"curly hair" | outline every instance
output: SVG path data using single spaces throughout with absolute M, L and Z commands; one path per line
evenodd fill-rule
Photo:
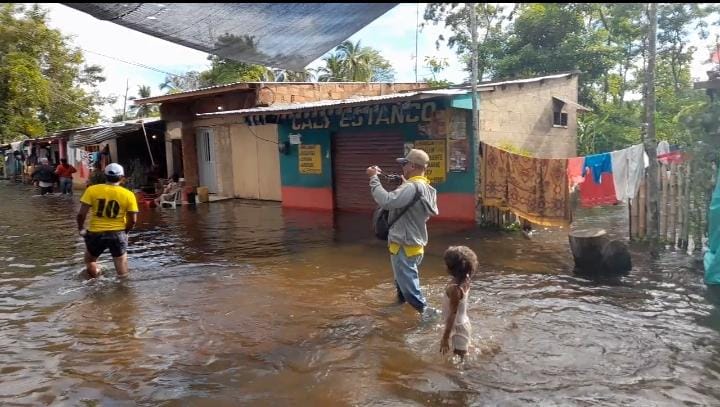
M 444 260 L 449 272 L 454 278 L 458 284 L 464 283 L 465 281 L 470 279 L 476 271 L 478 266 L 478 262 L 476 254 L 471 249 L 466 246 L 451 246 L 444 252 Z

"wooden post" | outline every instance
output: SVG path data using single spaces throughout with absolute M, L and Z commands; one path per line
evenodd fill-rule
M 664 193 L 667 188 L 665 181 L 665 172 L 663 163 L 658 163 L 658 179 L 657 177 L 659 187 L 658 192 L 658 217 L 659 221 L 658 228 L 658 237 L 664 240 L 665 226 L 665 219 L 664 215 L 666 214 L 664 198 L 665 194 Z
M 647 178 L 646 176 L 641 185 L 639 195 L 639 225 L 638 229 L 640 238 L 645 238 L 647 231 L 647 201 L 646 197 L 647 189 Z
M 655 119 L 656 114 L 655 73 L 656 68 L 657 12 L 657 3 L 649 3 L 648 12 L 649 28 L 648 32 L 647 67 L 645 74 L 645 82 L 647 91 L 645 95 L 645 108 L 647 128 L 644 140 L 644 144 L 649 160 L 649 172 L 652 176 L 648 178 L 646 196 L 647 194 L 647 233 L 653 241 L 658 239 L 659 220 L 658 213 L 658 185 L 656 181 L 657 155 L 657 145 Z
M 632 199 L 629 204 L 630 212 L 630 232 L 631 239 L 638 239 L 640 236 L 639 225 L 639 221 L 640 199 L 639 201 L 640 193 L 640 188 Z M 639 182 L 643 182 L 642 178 Z
M 668 174 L 668 168 L 667 164 L 662 164 L 660 167 L 662 183 L 662 189 L 660 199 L 662 211 L 661 213 L 660 238 L 662 241 L 667 240 L 668 233 L 669 217 L 670 187 L 669 188 L 670 180 Z
M 689 162 L 686 161 L 684 171 L 684 189 L 682 193 L 682 212 L 684 213 L 683 218 L 684 220 L 681 231 L 681 239 L 680 246 L 682 250 L 687 250 L 689 241 L 690 215 L 690 194 L 691 166 Z
M 690 177 L 692 169 L 690 163 L 686 161 L 685 165 L 683 177 L 684 178 L 682 196 L 683 227 L 680 231 L 680 237 L 681 241 L 679 245 L 682 250 L 687 250 L 690 239 Z
M 677 234 L 676 227 L 678 211 L 677 210 L 678 200 L 677 193 L 678 187 L 677 183 L 678 179 L 677 175 L 678 171 L 678 163 L 672 163 L 670 167 L 670 186 L 669 190 L 670 200 L 670 216 L 668 225 L 669 231 L 669 237 L 673 247 L 676 247 Z

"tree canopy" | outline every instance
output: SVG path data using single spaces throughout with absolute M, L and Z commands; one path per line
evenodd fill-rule
M 94 124 L 100 119 L 97 107 L 109 101 L 99 96 L 96 85 L 105 80 L 100 66 L 86 65 L 81 51 L 71 47 L 68 37 L 47 26 L 47 11 L 36 5 L 28 7 L 19 4 L 7 3 L 0 6 L 0 142 L 7 142 L 28 137 L 39 137 L 58 130 Z

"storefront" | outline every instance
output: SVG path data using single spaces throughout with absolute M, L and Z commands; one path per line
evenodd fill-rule
M 426 175 L 438 192 L 439 219 L 475 221 L 475 157 L 470 129 L 471 123 L 470 110 L 452 108 L 452 97 L 412 98 L 390 103 L 378 103 L 349 107 L 333 107 L 301 111 L 278 116 L 278 124 L 283 207 L 351 211 L 370 211 L 376 206 L 370 194 L 365 169 L 371 165 L 378 165 L 387 173 L 399 174 L 401 170 L 395 160 L 413 148 L 423 149 L 430 155 L 431 161 Z M 381 177 L 386 188 L 394 189 L 398 183 Z

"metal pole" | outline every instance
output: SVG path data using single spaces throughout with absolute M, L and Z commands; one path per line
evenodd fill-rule
M 476 160 L 476 171 L 475 194 L 476 200 L 479 199 L 480 187 L 480 169 L 477 163 L 479 163 L 480 140 L 478 128 L 479 113 L 477 97 L 478 68 L 477 45 L 477 19 L 475 9 L 475 3 L 466 3 L 466 7 L 469 7 L 470 11 L 471 50 L 471 81 L 472 103 L 472 137 L 475 154 L 478 154 L 478 160 Z
M 144 135 L 149 154 L 151 159 L 151 163 L 154 168 L 155 164 L 152 152 L 150 147 L 149 142 L 147 135 L 146 130 L 144 126 L 144 123 L 141 119 L 140 122 Z
M 124 101 L 123 106 L 122 120 L 125 121 L 126 119 L 126 107 L 129 88 L 129 79 L 130 78 L 126 79 L 126 89 Z
M 419 62 L 418 47 L 418 38 L 419 16 L 419 3 L 417 3 L 416 6 L 416 27 L 415 48 L 415 57 L 416 61 L 415 68 L 415 81 L 417 84 L 418 80 L 418 66 Z

